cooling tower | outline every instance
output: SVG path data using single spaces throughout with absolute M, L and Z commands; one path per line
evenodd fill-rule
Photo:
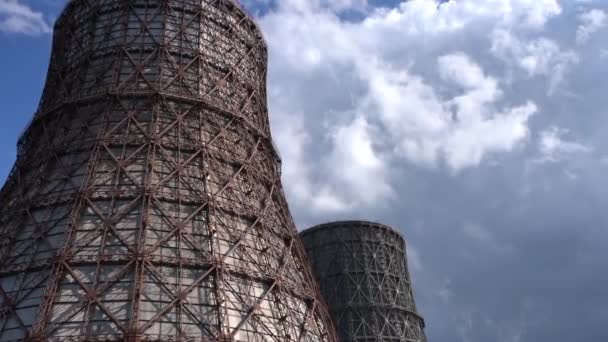
M 405 242 L 399 233 L 387 226 L 381 224 L 361 221 L 347 221 L 328 223 L 313 227 L 300 233 L 302 238 L 315 274 L 338 329 L 341 342 L 398 342 L 426 342 L 424 331 L 424 320 L 418 315 L 414 299 L 406 258 Z
M 306 254 L 291 217 L 280 182 L 280 160 L 271 139 L 266 101 L 267 48 L 257 24 L 234 2 L 227 0 L 74 0 L 69 2 L 55 25 L 52 55 L 43 95 L 34 118 L 19 140 L 17 161 L 0 195 L 0 341 L 337 341 L 335 331 L 307 261 Z

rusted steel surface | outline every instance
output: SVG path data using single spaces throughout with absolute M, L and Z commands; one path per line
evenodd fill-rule
M 18 142 L 18 159 L 0 195 L 0 341 L 337 341 L 336 334 L 306 259 L 306 254 L 287 206 L 280 181 L 280 159 L 272 144 L 266 102 L 267 49 L 259 28 L 236 3 L 226 0 L 75 0 L 69 3 L 56 24 L 52 54 L 45 90 L 33 120 Z
M 401 235 L 391 228 L 377 223 L 361 221 L 343 221 L 328 223 L 313 227 L 301 233 L 312 266 L 337 327 L 340 339 L 344 342 L 397 342 L 425 342 L 424 320 L 417 312 L 407 263 L 405 242 Z

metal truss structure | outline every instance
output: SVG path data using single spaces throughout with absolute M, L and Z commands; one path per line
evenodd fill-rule
M 280 181 L 280 159 L 271 139 L 266 101 L 267 47 L 258 27 L 236 2 L 228 0 L 72 0 L 66 7 L 55 26 L 52 55 L 46 84 L 37 113 L 18 143 L 18 159 L 0 194 L 0 341 L 338 341 L 334 330 L 287 206 Z
M 391 228 L 382 224 L 360 221 L 346 221 L 323 224 L 303 231 L 301 235 L 315 273 L 332 315 L 336 322 L 341 342 L 397 342 L 425 342 L 424 320 L 417 312 L 406 259 L 405 242 L 401 235 Z

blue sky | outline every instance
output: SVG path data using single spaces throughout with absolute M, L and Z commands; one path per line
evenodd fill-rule
M 48 63 L 50 44 L 50 37 L 19 37 L 0 34 L 0 41 L 3 51 L 0 55 L 0 63 L 2 70 L 2 82 L 0 82 L 0 103 L 2 103 L 2 121 L 0 127 L 0 150 L 2 157 L 0 164 L 0 178 L 4 180 L 13 163 L 17 137 L 34 113 L 39 99 L 46 74 Z M 19 53 L 8 53 L 12 51 L 19 51 Z
M 425 318 L 430 342 L 595 342 L 608 340 L 608 288 L 608 251 L 608 216 L 607 147 L 608 81 L 608 2 L 599 0 L 464 0 L 444 2 L 440 7 L 434 0 L 391 1 L 339 0 L 245 0 L 245 5 L 256 15 L 270 48 L 270 67 L 268 89 L 273 136 L 283 158 L 283 180 L 292 212 L 300 229 L 329 220 L 359 218 L 381 221 L 401 229 L 408 240 L 408 255 L 420 311 Z M 13 164 L 16 138 L 37 106 L 49 59 L 50 25 L 64 3 L 54 0 L 34 1 L 0 0 L 0 154 L 0 179 L 4 178 Z

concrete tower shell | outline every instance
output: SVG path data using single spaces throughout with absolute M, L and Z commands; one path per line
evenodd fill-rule
M 398 342 L 425 342 L 424 320 L 417 312 L 406 257 L 406 246 L 403 237 L 390 227 L 381 224 L 363 221 L 344 221 L 324 224 L 303 231 L 301 235 L 311 263 L 332 316 L 335 320 L 341 342 Z
M 237 3 L 227 0 L 76 0 L 69 2 L 55 25 L 52 55 L 45 87 L 37 112 L 18 143 L 18 159 L 0 194 L 0 341 L 337 341 L 336 334 L 309 266 L 304 249 L 287 206 L 280 181 L 280 159 L 271 140 L 266 100 L 267 49 L 259 28 Z

